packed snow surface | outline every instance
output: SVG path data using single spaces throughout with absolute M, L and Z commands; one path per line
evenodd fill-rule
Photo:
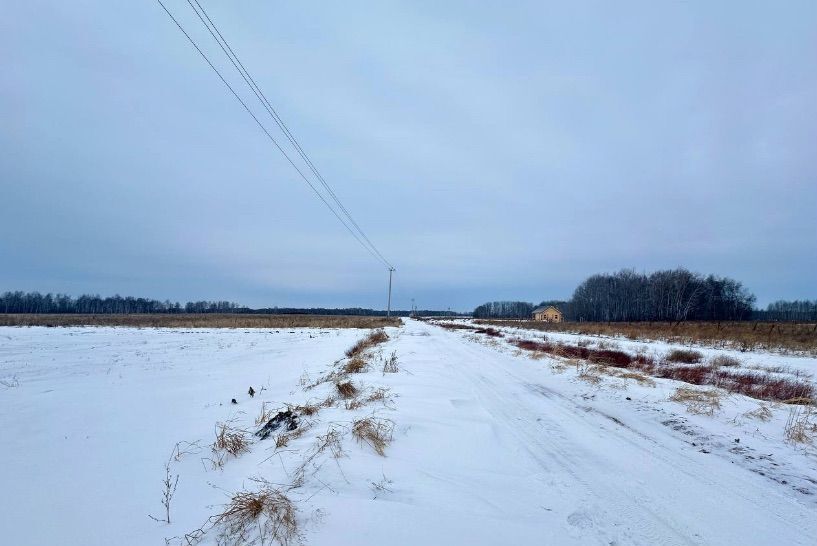
M 297 507 L 303 542 L 308 545 L 688 544 L 814 544 L 817 533 L 817 453 L 811 444 L 788 444 L 783 431 L 790 407 L 765 403 L 772 416 L 764 421 L 750 416 L 761 402 L 741 396 L 725 396 L 715 415 L 692 415 L 669 397 L 681 383 L 656 378 L 654 385 L 604 376 L 597 383 L 580 380 L 575 369 L 549 357 L 534 359 L 503 341 L 407 319 L 403 327 L 386 329 L 391 339 L 375 350 L 369 371 L 349 376 L 364 394 L 386 386 L 391 398 L 349 410 L 341 400 L 307 420 L 311 428 L 279 450 L 273 440 L 253 439 L 249 451 L 214 468 L 211 449 L 216 422 L 228 422 L 252 431 L 263 403 L 276 408 L 324 399 L 333 393 L 334 384 L 319 379 L 344 361 L 344 351 L 369 332 L 354 329 L 212 330 L 105 328 L 0 328 L 0 428 L 4 437 L 0 451 L 0 544 L 65 546 L 183 544 L 184 534 L 203 527 L 239 490 L 251 490 L 260 478 L 287 487 L 318 436 L 335 429 L 343 433 L 340 457 L 324 452 L 311 459 L 301 485 L 286 491 Z M 394 423 L 393 439 L 383 457 L 348 433 L 352 420 L 372 416 Z M 162 482 L 168 460 L 171 473 L 179 476 L 168 525 L 148 517 L 163 518 Z M 785 366 L 817 372 L 816 359 L 785 357 Z M 382 374 L 382 362 L 394 352 L 400 371 Z M 755 353 L 749 360 L 771 365 L 783 357 Z M 218 544 L 219 534 L 213 528 L 202 537 L 201 544 Z M 648 351 L 663 351 L 662 345 L 645 344 Z

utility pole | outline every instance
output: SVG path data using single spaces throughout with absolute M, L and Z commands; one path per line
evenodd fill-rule
M 389 281 L 388 300 L 387 313 L 387 317 L 390 317 L 391 300 L 392 282 L 392 276 L 395 269 L 394 267 L 390 267 L 389 270 Z

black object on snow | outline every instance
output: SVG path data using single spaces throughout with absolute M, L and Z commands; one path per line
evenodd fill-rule
M 272 418 L 259 430 L 254 434 L 263 440 L 269 437 L 270 434 L 283 426 L 288 431 L 295 430 L 298 426 L 298 416 L 288 409 L 287 411 L 279 412 Z
M 251 396 L 249 397 L 254 397 L 255 391 L 252 386 L 250 386 L 248 392 L 248 394 Z
M 231 403 L 233 404 L 237 404 L 237 402 L 235 398 L 233 398 L 232 400 L 231 398 Z

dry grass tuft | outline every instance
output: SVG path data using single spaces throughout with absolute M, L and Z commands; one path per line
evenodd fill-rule
M 371 333 L 366 337 L 360 340 L 354 345 L 346 351 L 346 356 L 351 358 L 361 354 L 370 348 L 387 341 L 389 337 L 384 330 L 378 329 Z
M 383 374 L 390 373 L 396 373 L 399 371 L 398 362 L 396 354 L 396 351 L 393 351 L 389 357 L 384 360 Z
M 675 349 L 668 354 L 665 360 L 668 362 L 677 363 L 696 364 L 702 361 L 703 355 L 701 352 L 693 350 L 679 349 Z
M 794 443 L 812 443 L 814 438 L 815 433 L 817 433 L 817 423 L 812 422 L 812 414 L 813 416 L 812 405 L 791 408 L 784 431 L 788 441 Z
M 582 380 L 595 385 L 601 382 L 598 366 L 592 365 L 586 362 L 577 362 L 577 377 Z
M 342 447 L 343 434 L 339 428 L 332 426 L 331 425 L 326 434 L 317 436 L 317 453 L 320 453 L 328 449 L 334 458 L 342 458 L 345 454 Z
M 298 427 L 291 431 L 285 431 L 275 436 L 275 444 L 276 450 L 287 446 L 291 440 L 297 439 L 301 437 L 314 426 L 315 422 L 313 421 L 301 421 Z
M 392 440 L 394 425 L 392 421 L 385 419 L 381 419 L 370 417 L 354 421 L 352 429 L 352 435 L 360 442 L 369 444 L 380 456 L 385 456 L 385 449 Z
M 268 402 L 263 402 L 261 407 L 260 414 L 256 417 L 254 422 L 257 427 L 268 422 L 278 412 L 270 406 Z
M 359 398 L 353 398 L 355 399 L 346 400 L 344 406 L 345 404 L 345 409 L 350 410 L 356 410 L 361 408 L 365 406 L 365 401 Z
M 720 402 L 720 393 L 716 390 L 700 390 L 681 387 L 670 397 L 670 400 L 682 403 L 686 406 L 688 412 L 693 414 L 712 415 L 721 407 Z
M 727 355 L 719 355 L 710 360 L 710 365 L 715 368 L 726 367 L 741 367 L 741 362 L 737 359 Z
M 773 415 L 771 410 L 766 406 L 760 403 L 757 408 L 743 414 L 746 417 L 759 420 L 764 422 L 770 420 Z
M 287 408 L 291 411 L 298 414 L 310 417 L 315 415 L 322 409 L 330 407 L 335 403 L 336 399 L 331 395 L 321 401 L 311 401 L 304 404 L 295 405 L 287 404 Z
M 216 437 L 211 450 L 216 454 L 225 452 L 236 457 L 249 450 L 250 441 L 248 432 L 233 426 L 231 423 L 220 422 L 216 424 Z
M 219 531 L 219 544 L 238 546 L 239 545 L 268 544 L 274 541 L 282 546 L 297 543 L 300 538 L 296 507 L 284 493 L 267 482 L 256 480 L 261 485 L 257 491 L 242 491 L 233 495 L 224 512 L 214 517 L 213 524 Z
M 289 434 L 283 433 L 275 436 L 275 448 L 280 449 L 287 446 L 291 438 Z
M 345 401 L 345 408 L 348 410 L 355 410 L 365 406 L 366 405 L 373 402 L 382 402 L 384 406 L 388 406 L 392 399 L 389 388 L 384 387 L 380 387 L 370 392 L 366 397 L 360 397 Z
M 639 372 L 633 371 L 626 371 L 616 368 L 608 368 L 604 370 L 609 374 L 624 379 L 633 379 L 641 385 L 646 386 L 655 387 L 656 384 L 654 380 L 647 376 Z
M 348 361 L 343 368 L 344 373 L 361 373 L 366 371 L 368 367 L 367 363 L 364 359 L 359 356 L 355 356 Z
M 358 394 L 359 390 L 355 387 L 351 381 L 345 381 L 336 383 L 336 388 L 341 398 L 345 399 L 349 399 L 354 397 Z

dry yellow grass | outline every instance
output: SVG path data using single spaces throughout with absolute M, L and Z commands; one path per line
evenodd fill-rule
M 352 398 L 358 394 L 358 390 L 351 381 L 342 382 L 336 383 L 336 388 L 338 393 L 343 399 L 347 399 Z
M 618 368 L 605 367 L 604 372 L 606 373 L 622 379 L 630 379 L 634 380 L 640 384 L 646 386 L 655 387 L 656 383 L 653 379 L 643 374 L 638 372 L 625 370 Z
M 215 455 L 226 453 L 237 457 L 243 453 L 249 451 L 250 438 L 247 432 L 232 425 L 231 423 L 220 422 L 216 424 L 215 440 L 211 447 L 212 450 Z
M 382 330 L 376 330 L 366 337 L 360 340 L 353 346 L 346 351 L 346 356 L 350 358 L 360 355 L 367 350 L 375 346 L 388 340 L 389 336 Z
M 788 441 L 794 443 L 811 443 L 817 433 L 817 423 L 812 421 L 813 411 L 811 405 L 806 406 L 791 408 L 784 431 Z
M 316 328 L 348 328 L 367 329 L 401 325 L 401 319 L 394 317 L 353 316 L 337 315 L 282 315 L 260 314 L 128 314 L 124 315 L 44 314 L 0 314 L 0 326 L 45 326 L 49 327 L 80 326 L 164 327 L 177 328 L 297 328 L 303 327 Z
M 594 385 L 601 383 L 601 378 L 599 374 L 599 370 L 597 366 L 585 362 L 577 363 L 577 378 Z
M 234 545 L 278 542 L 282 546 L 297 543 L 299 538 L 299 530 L 296 507 L 282 491 L 273 487 L 268 482 L 259 482 L 261 486 L 257 491 L 242 491 L 234 494 L 223 512 L 213 518 L 213 525 L 219 532 L 218 543 Z
M 760 403 L 757 408 L 753 410 L 744 413 L 743 415 L 746 417 L 762 421 L 766 421 L 770 420 L 773 415 L 771 410 L 766 406 Z
M 689 413 L 707 415 L 713 415 L 716 410 L 720 409 L 720 393 L 716 390 L 700 390 L 683 387 L 679 387 L 676 391 L 669 399 L 681 403 L 685 405 Z
M 361 373 L 366 371 L 368 367 L 368 363 L 364 359 L 359 356 L 352 357 L 344 366 L 342 370 L 346 373 Z
M 353 436 L 361 443 L 366 443 L 372 447 L 379 455 L 385 456 L 385 449 L 392 440 L 394 425 L 392 421 L 370 417 L 354 421 L 352 429 Z

